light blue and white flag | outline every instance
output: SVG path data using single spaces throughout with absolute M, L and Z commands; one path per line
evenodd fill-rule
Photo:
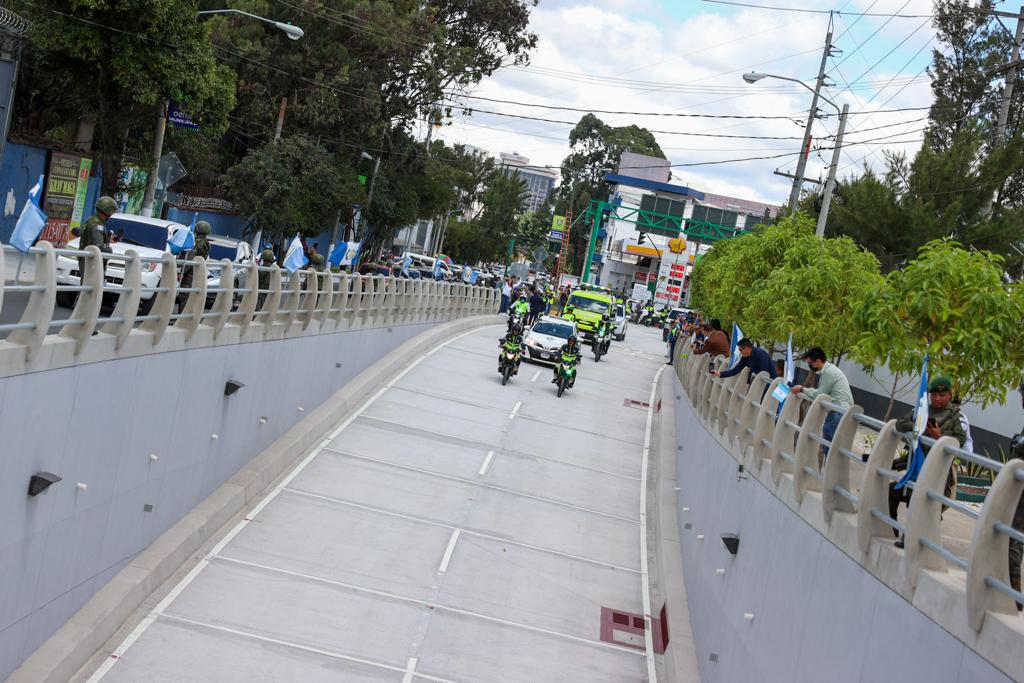
M 472 269 L 468 266 L 462 266 L 462 281 L 466 284 L 470 284 L 472 277 Z
M 49 217 L 39 207 L 40 198 L 44 181 L 44 176 L 40 175 L 38 182 L 29 190 L 28 197 L 10 238 L 10 244 L 23 253 L 27 253 L 41 234 Z
M 304 252 L 303 246 L 298 235 L 296 235 L 290 244 L 283 261 L 283 266 L 289 273 L 293 273 L 307 265 L 309 261 Z
M 434 259 L 435 260 L 433 268 L 433 277 L 435 281 L 443 279 L 443 276 L 441 268 L 441 261 L 440 257 Z
M 409 270 L 412 263 L 412 258 L 410 253 L 406 253 L 402 261 L 401 268 L 401 275 L 404 277 L 409 277 Z
M 740 362 L 741 356 L 738 345 L 738 343 L 743 337 L 742 332 L 737 323 L 734 322 L 732 333 L 730 352 L 730 369 L 736 366 Z
M 474 285 L 477 283 L 478 279 L 480 273 L 476 269 L 472 270 L 469 284 Z
M 194 231 L 196 220 L 195 215 L 192 224 L 185 230 L 180 229 L 171 236 L 167 242 L 170 252 L 175 255 L 189 251 L 195 246 L 195 238 Z
M 792 334 L 791 332 L 787 344 L 783 382 L 777 386 L 772 395 L 780 404 L 784 403 L 790 392 L 790 386 L 794 380 L 795 376 L 795 367 L 792 348 Z
M 920 442 L 920 436 L 925 430 L 929 415 L 928 378 L 928 357 L 926 353 L 922 366 L 918 397 L 914 412 L 914 439 L 911 454 L 905 474 L 895 485 L 894 489 L 902 489 L 908 481 L 916 481 L 924 462 L 925 454 Z

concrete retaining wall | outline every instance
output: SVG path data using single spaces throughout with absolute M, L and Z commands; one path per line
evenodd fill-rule
M 379 359 L 437 323 L 420 322 L 272 340 L 169 351 L 0 378 L 0 432 L 3 436 L 3 456 L 0 460 L 0 645 L 0 680 L 7 676 L 138 554 L 308 414 Z M 31 474 L 42 471 L 55 472 L 64 479 L 35 498 L 25 495 Z M 224 397 L 225 381 L 234 380 L 246 385 L 231 397 Z M 242 504 L 263 487 L 257 486 L 238 499 Z M 479 324 L 489 318 L 476 318 L 449 325 Z
M 678 380 L 674 376 L 676 427 L 681 449 L 677 454 L 678 517 L 687 599 L 699 666 L 703 681 L 970 681 L 1008 681 L 1008 677 L 848 555 L 764 485 L 753 472 L 740 472 L 737 460 L 706 427 L 694 411 Z M 738 553 L 731 556 L 720 538 L 722 533 L 734 533 L 740 537 Z

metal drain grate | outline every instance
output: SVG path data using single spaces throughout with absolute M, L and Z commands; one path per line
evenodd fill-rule
M 646 409 L 650 407 L 650 403 L 635 400 L 626 398 L 628 399 L 624 399 L 623 405 L 626 407 L 631 407 L 643 409 Z
M 638 650 L 645 651 L 645 623 L 642 615 L 601 607 L 600 640 Z M 653 638 L 654 650 L 656 654 L 663 654 L 667 641 L 667 630 L 666 611 L 664 606 L 661 612 L 661 618 L 652 618 Z

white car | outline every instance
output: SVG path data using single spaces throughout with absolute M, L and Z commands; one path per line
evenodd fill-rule
M 248 263 L 254 262 L 254 255 L 251 245 L 245 241 L 234 238 L 211 234 L 207 237 L 210 244 L 207 271 L 207 286 L 208 290 L 220 288 L 221 272 L 219 261 L 226 258 L 233 262 L 235 267 L 233 271 L 234 289 L 245 288 L 245 271 L 240 267 Z M 217 294 L 209 294 L 208 301 L 212 302 Z M 240 298 L 240 295 L 236 294 L 235 299 Z
M 559 351 L 569 337 L 574 335 L 579 339 L 579 333 L 575 322 L 550 316 L 541 316 L 537 321 L 524 335 L 524 342 L 527 348 L 528 360 L 550 364 L 558 363 Z
M 624 341 L 628 325 L 628 319 L 626 315 L 624 304 L 615 304 L 615 327 L 614 338 L 618 341 Z
M 106 222 L 107 230 L 118 237 L 118 241 L 112 241 L 110 247 L 113 254 L 124 254 L 130 249 L 136 251 L 140 257 L 159 258 L 168 250 L 167 242 L 170 237 L 187 226 L 177 222 L 119 213 L 115 213 Z M 77 259 L 59 255 L 56 259 L 56 280 L 59 285 L 81 285 Z M 124 273 L 124 262 L 116 259 L 108 259 L 105 271 L 106 287 L 111 290 L 117 290 L 123 285 Z M 142 288 L 154 288 L 159 286 L 161 271 L 160 263 L 145 261 L 142 265 Z M 148 315 L 155 301 L 156 292 L 141 292 L 139 311 L 141 315 Z M 69 308 L 74 306 L 77 296 L 76 292 L 58 292 L 57 297 L 58 305 Z M 75 238 L 68 242 L 68 248 L 74 249 L 78 247 L 79 239 Z

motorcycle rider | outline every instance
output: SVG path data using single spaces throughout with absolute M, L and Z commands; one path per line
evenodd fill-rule
M 570 367 L 580 364 L 580 346 L 576 335 L 571 335 L 560 349 L 560 363 L 556 363 L 554 367 L 552 383 L 557 383 L 559 376 L 559 370 L 562 365 L 566 365 Z M 574 384 L 575 376 L 570 381 L 570 387 Z
M 602 340 L 603 348 L 602 353 L 607 353 L 610 342 L 608 337 L 611 333 L 611 323 L 609 314 L 605 313 L 597 324 L 595 332 L 595 345 L 600 340 Z
M 521 354 L 523 350 L 523 329 L 522 325 L 515 323 L 510 327 L 506 336 L 499 340 L 499 365 L 498 370 L 501 374 L 503 359 L 503 355 L 507 352 L 512 352 L 516 354 L 515 366 L 512 375 L 517 376 L 521 360 Z

